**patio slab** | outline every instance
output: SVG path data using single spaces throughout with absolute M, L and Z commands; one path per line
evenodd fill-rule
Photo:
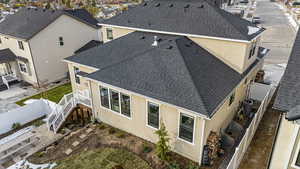
M 73 150 L 69 148 L 69 150 L 68 148 L 65 152 L 66 155 L 70 155 L 73 151 Z

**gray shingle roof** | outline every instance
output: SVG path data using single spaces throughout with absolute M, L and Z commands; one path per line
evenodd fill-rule
M 286 119 L 290 121 L 292 121 L 300 119 L 300 105 L 298 105 L 292 108 L 287 112 Z
M 16 58 L 16 56 L 10 49 L 6 48 L 8 49 L 4 49 L 0 50 L 0 63 L 4 63 L 15 60 Z
M 251 67 L 244 74 L 240 74 L 228 66 L 204 49 L 199 46 L 189 39 L 185 37 L 179 36 L 134 32 L 110 42 L 104 44 L 65 59 L 70 61 L 98 68 L 100 70 L 85 76 L 93 79 L 138 93 L 153 98 L 181 107 L 197 112 L 205 116 L 210 117 L 213 115 L 217 108 L 229 95 L 246 74 L 253 68 Z M 154 36 L 157 36 L 159 41 L 158 46 L 152 46 Z M 257 65 L 256 61 L 253 65 Z
M 154 0 L 142 4 L 110 19 L 99 22 L 104 24 L 137 28 L 151 30 L 189 34 L 225 38 L 230 39 L 245 40 L 249 41 L 265 30 L 262 28 L 255 33 L 249 35 L 249 27 L 257 28 L 255 25 L 248 21 L 236 16 L 217 7 L 211 3 L 204 0 Z
M 77 50 L 76 49 L 75 54 L 85 51 L 96 46 L 103 44 L 104 43 L 99 41 L 93 40 L 92 40 L 86 44 Z
M 7 16 L 5 20 L 0 23 L 0 33 L 2 34 L 20 38 L 23 39 L 29 39 L 46 27 L 60 16 L 65 14 L 96 28 L 98 21 L 84 9 L 68 10 L 47 10 L 39 8 L 34 9 L 26 8 L 22 8 L 16 13 L 12 15 Z
M 282 111 L 288 111 L 298 105 L 300 105 L 300 31 L 298 31 L 290 57 L 284 74 L 281 80 L 280 84 L 274 105 L 272 106 L 276 109 Z

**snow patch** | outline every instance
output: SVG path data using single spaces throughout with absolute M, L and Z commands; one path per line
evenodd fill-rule
M 251 35 L 257 33 L 260 29 L 261 28 L 250 26 L 248 26 L 248 35 Z
M 265 65 L 264 64 L 263 69 L 265 72 L 264 81 L 267 83 L 269 83 L 277 86 L 279 83 L 283 75 L 286 68 L 286 65 L 288 64 L 268 64 L 270 65 Z
M 22 135 L 26 133 L 31 132 L 34 127 L 33 126 L 29 126 L 29 127 L 24 128 L 8 136 L 3 138 L 4 139 L 0 139 L 0 145 L 2 145 L 13 140 Z
M 38 164 L 33 164 L 27 161 L 28 160 L 23 160 L 7 168 L 8 169 L 21 169 L 25 168 L 36 169 L 51 169 L 55 167 L 56 166 L 58 165 L 56 163 L 42 164 L 36 165 Z

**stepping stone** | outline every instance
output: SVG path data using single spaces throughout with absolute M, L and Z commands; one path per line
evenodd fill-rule
M 81 143 L 77 141 L 76 141 L 74 142 L 73 142 L 72 146 L 76 147 L 77 146 Z
M 79 136 L 82 140 L 83 139 L 87 136 L 84 134 L 83 134 Z
M 72 149 L 67 149 L 65 152 L 66 155 L 70 155 L 73 151 Z
M 86 130 L 86 134 L 87 132 L 88 134 L 92 132 L 93 130 L 94 129 L 90 128 Z

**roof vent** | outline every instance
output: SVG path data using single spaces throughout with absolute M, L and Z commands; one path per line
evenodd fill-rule
M 147 6 L 147 2 L 143 4 L 143 6 Z
M 141 36 L 140 39 L 145 39 L 145 36 Z
M 126 22 L 131 23 L 131 21 L 129 20 Z
M 198 7 L 199 8 L 204 8 L 204 5 L 203 4 Z
M 173 47 L 174 46 L 170 45 L 165 49 L 172 49 Z
M 157 36 L 154 36 L 154 43 L 153 41 L 152 46 L 158 46 Z
M 189 8 L 191 6 L 188 4 L 183 7 L 185 8 Z
M 160 38 L 158 38 L 157 41 L 160 42 L 163 40 Z
M 38 8 L 35 8 L 35 11 L 38 11 Z
M 154 5 L 156 6 L 154 7 L 159 7 L 160 5 L 160 3 L 158 3 Z
M 190 45 L 189 44 L 185 44 L 186 47 L 190 47 Z
M 175 5 L 171 4 L 169 6 L 170 8 L 174 6 Z
M 47 11 L 45 10 L 47 9 L 43 9 L 43 12 Z

